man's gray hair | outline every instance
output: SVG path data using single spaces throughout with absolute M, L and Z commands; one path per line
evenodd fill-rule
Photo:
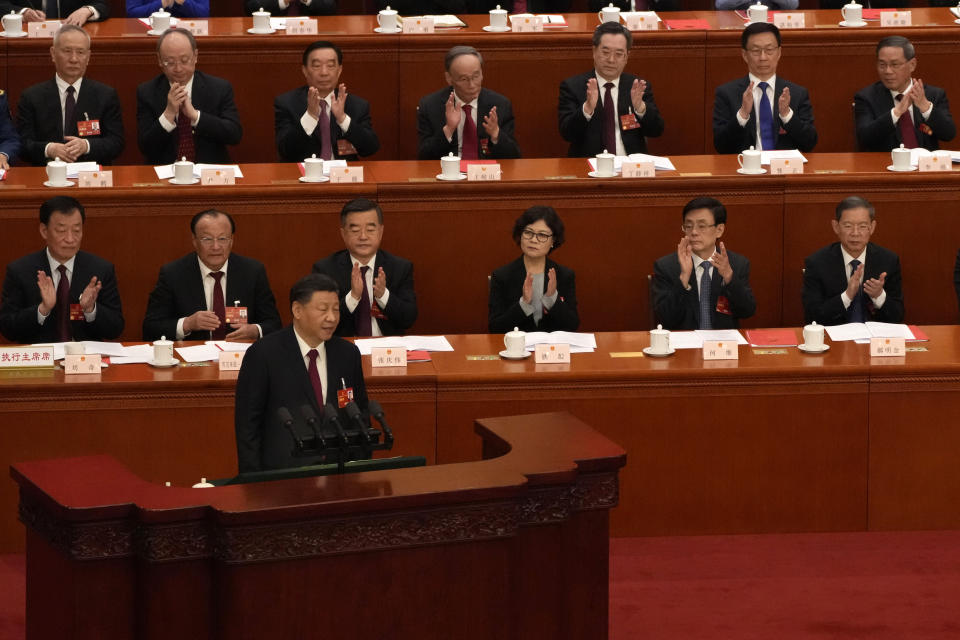
M 462 55 L 473 55 L 477 57 L 481 65 L 483 64 L 483 60 L 482 56 L 478 50 L 470 46 L 459 45 L 451 48 L 447 53 L 445 57 L 445 70 L 449 72 L 451 65 L 456 58 Z

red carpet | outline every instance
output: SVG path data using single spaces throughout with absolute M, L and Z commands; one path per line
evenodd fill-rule
M 610 636 L 612 640 L 690 639 L 695 640 L 783 640 L 804 639 L 935 640 L 960 638 L 960 532 L 929 532 L 762 535 L 611 539 Z M 24 640 L 24 555 L 0 555 L 0 640 Z

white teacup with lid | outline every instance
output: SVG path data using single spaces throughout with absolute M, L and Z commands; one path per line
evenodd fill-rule
M 804 347 L 808 350 L 819 350 L 823 349 L 824 343 L 824 326 L 818 325 L 814 320 L 811 324 L 804 326 L 803 331 Z
M 738 154 L 738 163 L 744 173 L 759 173 L 762 171 L 761 162 L 761 153 L 752 146 L 749 149 L 745 150 L 740 154 Z
M 451 151 L 448 156 L 441 157 L 441 173 L 444 179 L 455 180 L 460 178 L 460 157 L 453 154 Z
M 663 329 L 661 324 L 658 324 L 656 329 L 650 330 L 650 348 L 652 353 L 659 354 L 667 354 L 670 350 L 670 332 Z
M 54 186 L 63 186 L 67 184 L 67 163 L 60 160 L 61 158 L 57 157 L 46 164 L 46 172 L 49 185 Z
M 252 13 L 253 21 L 253 31 L 261 33 L 268 33 L 271 29 L 270 19 L 271 15 L 270 12 L 266 11 L 261 7 L 259 10 Z
M 508 12 L 497 5 L 496 8 L 489 11 L 489 19 L 490 21 L 489 26 L 491 30 L 502 31 L 507 29 L 507 20 Z
M 891 152 L 891 157 L 893 170 L 898 171 L 909 171 L 911 168 L 911 150 L 906 148 L 902 143 L 898 148 L 894 148 Z
M 400 30 L 400 19 L 397 11 L 392 9 L 389 5 L 386 8 L 380 11 L 377 16 L 377 21 L 381 32 L 386 33 L 393 33 Z
M 186 157 L 182 157 L 181 160 L 174 163 L 174 174 L 175 182 L 179 184 L 191 184 L 194 179 L 194 163 L 187 160 Z
M 312 154 L 312 157 L 303 159 L 304 171 L 304 178 L 308 181 L 320 181 L 323 177 L 323 171 L 324 161 L 316 156 L 316 154 Z
M 523 357 L 526 353 L 526 346 L 525 339 L 526 333 L 515 327 L 513 331 L 506 333 L 504 337 L 504 344 L 507 355 L 511 357 Z
M 598 17 L 601 23 L 610 22 L 620 22 L 620 9 L 611 3 L 607 7 L 603 7 L 598 13 Z
M 154 358 L 154 364 L 161 365 L 168 365 L 174 363 L 173 350 L 173 342 L 166 339 L 164 335 L 160 339 L 153 342 Z
M 862 12 L 863 6 L 854 1 L 845 5 L 841 8 L 841 12 L 844 22 L 848 25 L 859 25 L 863 23 Z
M 758 1 L 757 3 L 748 7 L 747 11 L 748 17 L 751 23 L 763 22 L 767 21 L 768 10 L 767 6 Z
M 609 177 L 615 175 L 615 155 L 610 153 L 606 149 L 601 153 L 596 155 L 596 176 Z
M 159 33 L 163 32 L 169 29 L 171 24 L 171 14 L 161 9 L 161 10 L 154 12 L 150 15 L 150 22 L 153 31 Z
M 4 35 L 8 37 L 19 37 L 23 35 L 23 19 L 22 15 L 12 10 L 10 13 L 2 16 L 2 23 L 4 31 Z

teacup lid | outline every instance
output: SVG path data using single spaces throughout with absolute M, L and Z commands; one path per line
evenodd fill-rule
M 392 10 L 390 6 L 388 4 L 385 9 L 380 11 L 380 13 L 393 14 L 397 13 L 396 10 Z
M 812 321 L 810 324 L 805 326 L 804 329 L 815 329 L 822 326 L 818 325 L 816 321 Z
M 56 157 L 47 164 L 49 165 L 54 165 L 56 166 L 65 165 L 66 163 L 62 161 L 59 157 Z
M 668 331 L 664 330 L 662 326 L 662 324 L 658 324 L 656 329 L 652 330 L 651 329 L 651 333 L 668 333 Z
M 310 157 L 304 159 L 304 162 L 321 162 L 322 164 L 323 160 L 318 158 L 317 157 L 315 153 Z
M 602 153 L 597 154 L 597 157 L 604 157 L 604 158 L 613 156 L 609 153 L 607 149 L 604 149 Z
M 514 329 L 506 334 L 510 337 L 525 336 L 525 332 L 521 331 L 520 331 L 518 327 L 514 327 Z
M 174 164 L 192 164 L 187 160 L 185 156 L 178 161 Z

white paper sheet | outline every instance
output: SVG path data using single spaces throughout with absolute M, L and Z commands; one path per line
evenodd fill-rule
M 228 164 L 224 165 L 199 163 L 195 163 L 193 170 L 193 177 L 199 179 L 201 175 L 202 170 L 207 169 L 233 169 L 235 178 L 240 179 L 244 177 L 240 169 L 239 165 L 232 165 Z M 154 167 L 155 172 L 159 179 L 163 180 L 167 180 L 174 177 L 174 164 L 162 165 Z
M 596 349 L 596 341 L 594 333 L 583 333 L 562 331 L 546 332 L 531 332 L 526 334 L 526 349 L 532 352 L 537 344 L 569 344 L 572 353 L 589 352 Z
M 396 336 L 365 339 L 357 339 L 354 343 L 362 355 L 370 355 L 373 348 L 381 348 L 385 347 L 404 348 L 408 351 L 420 350 L 425 351 L 455 351 L 445 337 L 441 336 Z
M 138 18 L 139 22 L 152 29 L 152 25 L 149 16 L 145 18 Z M 176 17 L 170 17 L 170 27 L 176 27 L 180 20 Z
M 99 354 L 103 356 L 121 356 L 126 355 L 124 346 L 119 343 L 88 341 L 82 342 L 86 354 Z
M 219 356 L 220 350 L 216 347 L 204 344 L 200 345 L 184 347 L 178 347 L 174 349 L 182 359 L 187 362 L 195 362 L 214 361 L 219 360 Z
M 638 162 L 653 162 L 656 170 L 676 170 L 671 160 L 667 157 L 663 157 L 646 154 L 637 153 L 626 156 L 615 156 L 614 161 L 614 170 L 620 173 L 623 161 Z M 589 158 L 588 161 L 592 171 L 596 171 L 596 158 Z
M 211 340 L 205 342 L 206 345 L 215 347 L 223 351 L 234 352 L 244 352 L 254 344 L 252 343 L 241 342 L 215 341 Z
M 870 331 L 864 323 L 848 323 L 840 325 L 826 326 L 825 329 L 831 340 L 835 342 L 862 339 L 867 339 L 868 341 L 871 336 Z
M 128 364 L 147 363 L 153 361 L 153 346 L 150 344 L 140 344 L 124 347 L 124 355 L 118 356 L 111 356 L 111 363 L 118 365 Z
M 623 19 L 624 23 L 626 23 L 628 18 L 634 17 L 638 17 L 655 18 L 658 22 L 662 22 L 662 20 L 655 11 L 621 11 L 620 15 Z
M 695 331 L 671 331 L 669 336 L 670 342 L 670 346 L 675 349 L 685 349 L 689 348 L 696 349 L 702 349 L 703 343 L 703 338 Z
M 804 163 L 808 162 L 799 150 L 793 149 L 795 150 L 781 150 L 761 151 L 761 165 L 770 165 L 772 158 L 799 159 Z
M 727 330 L 696 330 L 695 333 L 699 335 L 702 341 L 710 340 L 717 341 L 736 341 L 738 345 L 748 345 L 748 342 L 737 329 L 729 329 Z
M 286 26 L 285 23 L 287 18 L 283 17 L 270 17 L 270 25 L 272 29 L 279 30 L 285 30 Z
M 80 171 L 99 171 L 101 167 L 97 162 L 87 161 L 89 162 L 83 162 L 67 163 L 66 176 L 69 179 L 77 179 Z

